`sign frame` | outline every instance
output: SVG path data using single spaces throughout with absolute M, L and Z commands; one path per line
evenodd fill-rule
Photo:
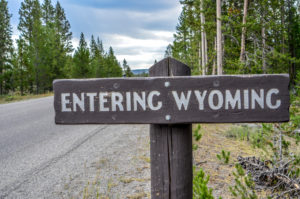
M 257 122 L 284 122 L 289 121 L 289 76 L 286 74 L 275 74 L 271 75 L 233 75 L 211 76 L 191 76 L 169 77 L 125 78 L 85 79 L 55 80 L 53 84 L 54 91 L 55 123 L 60 124 L 170 124 L 195 123 L 234 123 Z

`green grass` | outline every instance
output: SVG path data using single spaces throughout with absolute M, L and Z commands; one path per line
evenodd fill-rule
M 34 95 L 36 94 L 25 94 L 27 95 L 14 94 L 0 95 L 0 104 L 10 103 L 13 102 L 20 101 L 24 100 L 33 99 L 44 97 L 50 96 L 54 94 L 50 92 L 49 93 Z
M 258 128 L 250 128 L 246 126 L 234 126 L 229 130 L 226 133 L 226 137 L 236 139 L 236 140 L 247 141 L 251 144 L 252 147 L 265 149 L 266 146 L 268 146 L 272 145 L 271 140 L 271 139 L 273 135 L 272 131 L 272 127 L 268 124 L 262 124 L 262 127 Z
M 222 162 L 226 164 L 228 164 L 230 159 L 230 152 L 229 151 L 227 152 L 223 150 L 222 150 L 221 154 L 218 154 L 216 155 L 218 159 Z

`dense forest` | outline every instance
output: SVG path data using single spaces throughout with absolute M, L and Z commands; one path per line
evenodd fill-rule
M 169 44 L 165 52 L 165 57 L 173 57 L 180 60 L 190 66 L 195 75 L 249 74 L 257 74 L 288 73 L 290 77 L 290 121 L 285 123 L 259 124 L 253 128 L 248 124 L 234 125 L 226 132 L 220 133 L 221 140 L 219 145 L 215 143 L 219 135 L 209 136 L 207 125 L 202 132 L 200 123 L 193 131 L 193 149 L 199 156 L 201 161 L 194 171 L 193 192 L 193 198 L 202 199 L 207 198 L 214 199 L 215 195 L 227 198 L 255 199 L 260 198 L 300 198 L 300 156 L 299 152 L 300 134 L 300 34 L 300 0 L 181 0 L 182 9 L 176 29 L 173 43 Z M 261 149 L 265 152 L 254 151 L 251 155 L 244 153 L 246 149 L 241 149 L 239 144 L 229 148 L 230 144 L 225 144 L 227 139 L 245 143 L 255 149 Z M 213 168 L 214 157 L 203 158 L 212 151 L 215 146 L 219 147 L 220 153 L 215 156 L 222 162 L 217 167 Z M 221 175 L 231 169 L 233 164 L 237 170 L 221 179 Z M 212 186 L 208 184 L 210 177 L 218 176 L 219 180 L 213 179 Z M 214 132 L 221 131 L 215 125 L 211 125 Z M 237 156 L 232 155 L 233 159 L 230 166 L 230 155 L 238 151 Z M 219 194 L 225 184 L 230 185 Z M 285 179 L 281 178 L 275 176 L 285 176 Z M 216 182 L 223 184 L 219 187 Z M 228 151 L 224 150 L 228 146 Z
M 292 85 L 297 83 L 300 78 L 297 72 L 300 65 L 300 0 L 237 0 L 181 0 L 182 8 L 173 42 L 166 49 L 165 56 L 171 56 L 182 61 L 192 67 L 193 73 L 206 75 L 215 74 L 249 74 L 272 73 L 289 73 Z M 19 10 L 19 37 L 16 41 L 12 41 L 12 28 L 10 22 L 11 15 L 7 6 L 7 0 L 0 0 L 0 95 L 15 92 L 22 94 L 27 93 L 41 93 L 52 90 L 52 80 L 59 78 L 117 77 L 122 75 L 133 76 L 125 59 L 121 65 L 116 58 L 112 47 L 105 51 L 101 40 L 92 36 L 89 45 L 82 32 L 78 46 L 75 50 L 72 45 L 72 32 L 64 10 L 58 1 L 54 7 L 51 0 L 44 0 L 41 4 L 40 0 L 24 0 Z
M 52 90 L 52 80 L 60 78 L 119 77 L 125 74 L 128 76 L 132 75 L 130 68 L 125 59 L 123 62 L 123 69 L 116 58 L 112 47 L 109 48 L 108 52 L 105 52 L 102 42 L 99 37 L 95 38 L 92 35 L 89 46 L 83 33 L 81 33 L 78 49 L 74 49 L 71 42 L 72 36 L 71 27 L 64 10 L 58 1 L 54 7 L 51 0 L 46 0 L 41 4 L 39 0 L 24 0 L 21 4 L 19 11 L 19 20 L 18 29 L 20 33 L 15 45 L 12 39 L 12 28 L 10 23 L 11 15 L 8 9 L 7 0 L 0 0 L 0 95 L 7 94 L 11 92 L 19 93 L 22 95 L 28 93 L 43 93 Z
M 171 56 L 180 60 L 192 67 L 195 74 L 201 74 L 205 75 L 216 74 L 246 74 L 275 73 L 289 73 L 293 84 L 299 77 L 297 76 L 300 65 L 300 0 L 195 0 L 181 0 L 182 10 L 174 37 L 174 42 L 167 47 L 165 56 Z

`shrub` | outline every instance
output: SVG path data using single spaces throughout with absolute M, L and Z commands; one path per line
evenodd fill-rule
M 200 133 L 201 127 L 202 126 L 198 124 L 196 129 L 194 130 L 194 134 L 193 135 L 196 141 L 200 141 L 201 137 L 202 139 L 202 134 Z
M 230 163 L 229 162 L 230 156 L 230 152 L 229 151 L 227 152 L 223 150 L 222 150 L 221 154 L 218 154 L 216 155 L 218 159 L 226 164 Z
M 255 192 L 254 187 L 255 185 L 252 179 L 251 175 L 245 175 L 245 171 L 244 170 L 240 164 L 235 164 L 236 172 L 232 172 L 235 177 L 235 184 L 233 187 L 229 187 L 230 191 L 231 192 L 233 196 L 238 197 L 242 199 L 256 199 L 258 198 Z
M 199 171 L 195 171 L 195 168 L 194 170 L 193 187 L 193 199 L 214 199 L 213 195 L 212 194 L 212 189 L 207 187 L 208 181 L 209 183 L 209 175 L 206 175 L 204 171 L 201 168 Z M 221 199 L 221 198 L 222 197 L 218 198 Z

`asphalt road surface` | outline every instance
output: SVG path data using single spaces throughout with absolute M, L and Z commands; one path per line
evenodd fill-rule
M 121 137 L 126 132 L 129 136 L 133 126 L 124 125 L 55 125 L 54 120 L 53 97 L 47 97 L 38 99 L 24 101 L 0 105 L 0 198 L 53 198 L 55 193 L 59 192 L 66 178 L 75 173 L 80 173 L 84 164 L 90 163 L 98 157 L 102 153 L 112 146 L 117 142 L 122 143 Z M 136 132 L 142 131 L 145 132 L 147 127 L 141 125 L 134 128 Z M 128 148 L 124 142 L 124 150 Z

